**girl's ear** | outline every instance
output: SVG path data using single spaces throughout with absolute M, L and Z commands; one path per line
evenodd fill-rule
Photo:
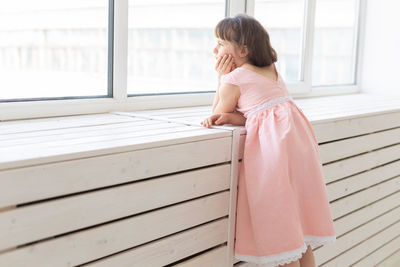
M 240 56 L 242 57 L 246 57 L 248 54 L 248 50 L 246 45 L 243 45 L 240 50 Z

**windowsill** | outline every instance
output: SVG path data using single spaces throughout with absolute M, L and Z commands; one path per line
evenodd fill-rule
M 231 131 L 240 128 L 240 134 L 245 135 L 245 127 L 232 125 L 214 126 L 210 130 L 202 126 L 199 123 L 211 114 L 211 105 L 182 108 L 176 108 L 140 111 L 134 112 L 121 112 L 103 113 L 91 115 L 69 116 L 50 118 L 0 122 L 0 169 L 7 169 L 22 166 L 41 164 L 51 161 L 62 161 L 123 152 L 145 149 L 151 147 L 164 146 L 207 139 L 227 137 L 232 135 Z M 331 131 L 327 137 L 326 133 L 319 141 L 325 142 L 337 137 L 345 139 L 345 131 L 354 130 L 360 126 L 358 120 L 352 121 L 357 118 L 378 116 L 373 121 L 385 120 L 395 127 L 400 116 L 400 94 L 364 94 L 357 94 L 294 100 L 313 126 L 320 129 L 329 123 Z M 386 113 L 393 113 L 387 116 L 379 116 Z M 362 123 L 365 127 L 366 120 Z

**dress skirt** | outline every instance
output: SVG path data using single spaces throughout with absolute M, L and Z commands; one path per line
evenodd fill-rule
M 261 266 L 277 266 L 289 263 L 300 258 L 309 245 L 313 248 L 334 242 L 336 238 L 323 175 L 318 143 L 310 124 L 304 114 L 290 98 L 284 97 L 272 102 L 248 116 L 245 127 L 247 131 L 242 162 L 239 170 L 235 249 L 235 258 L 243 261 L 255 263 Z

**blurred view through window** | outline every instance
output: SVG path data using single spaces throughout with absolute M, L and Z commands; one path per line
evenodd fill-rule
M 94 96 L 107 95 L 108 28 L 108 0 L 0 0 L 0 74 L 1 80 L 0 99 L 43 98 L 77 96 Z

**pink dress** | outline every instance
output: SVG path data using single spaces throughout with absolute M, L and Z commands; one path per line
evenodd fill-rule
M 247 119 L 245 127 L 247 131 L 242 161 L 239 173 L 236 227 L 235 256 L 239 260 L 255 263 L 261 266 L 276 266 L 286 264 L 301 258 L 309 244 L 312 248 L 334 242 L 336 238 L 324 180 L 318 143 L 308 119 L 293 101 L 282 79 L 274 66 L 279 79 L 275 81 L 253 71 L 240 67 L 221 77 L 221 82 L 239 85 L 241 93 L 236 109 L 244 114 Z

